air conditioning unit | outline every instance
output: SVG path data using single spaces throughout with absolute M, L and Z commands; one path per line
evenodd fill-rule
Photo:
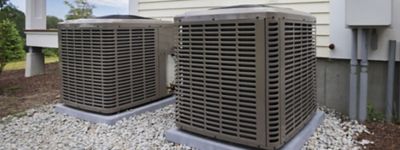
M 173 23 L 136 16 L 122 16 L 115 15 L 89 19 L 82 19 L 67 21 L 59 24 L 59 42 L 62 84 L 61 97 L 63 103 L 72 107 L 103 114 L 112 114 L 157 100 L 168 95 L 166 79 L 166 54 L 171 50 L 174 45 L 174 36 L 176 33 Z
M 261 5 L 244 5 L 238 6 L 217 8 L 203 11 L 191 12 L 175 17 L 175 21 L 179 23 L 179 43 L 177 52 L 176 89 L 177 102 L 176 111 L 176 124 L 181 129 L 204 136 L 257 148 L 270 149 L 278 148 L 288 141 L 306 125 L 316 111 L 316 69 L 315 18 L 306 13 L 292 10 Z

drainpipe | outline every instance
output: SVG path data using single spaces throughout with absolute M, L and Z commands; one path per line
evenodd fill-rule
M 349 102 L 349 106 L 348 111 L 350 119 L 354 120 L 357 119 L 357 110 L 358 90 L 357 88 L 358 82 L 357 67 L 358 69 L 357 50 L 357 45 L 358 41 L 357 34 L 357 29 L 353 29 L 352 32 L 352 41 L 351 58 L 351 63 L 350 61 L 351 68 L 350 75 L 350 79 Z
M 367 118 L 367 106 L 368 86 L 368 56 L 367 41 L 367 37 L 368 29 L 364 29 L 360 28 L 358 30 L 358 40 L 359 42 L 358 49 L 361 53 L 361 60 L 360 67 L 361 65 L 360 80 L 360 86 L 359 105 L 358 120 L 363 123 Z
M 392 120 L 393 104 L 392 106 L 393 98 L 393 91 L 394 81 L 395 63 L 395 56 L 396 46 L 396 42 L 395 40 L 391 40 L 389 41 L 388 60 L 388 67 L 387 84 L 387 88 L 386 103 L 385 118 L 387 122 L 391 122 Z

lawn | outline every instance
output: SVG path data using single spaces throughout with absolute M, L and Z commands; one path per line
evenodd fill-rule
M 17 70 L 24 69 L 25 67 L 25 60 L 21 61 L 11 62 L 6 65 L 4 69 L 5 71 L 8 70 Z M 58 57 L 53 56 L 51 57 L 47 57 L 45 58 L 45 62 L 46 64 L 51 63 L 57 62 L 59 61 Z

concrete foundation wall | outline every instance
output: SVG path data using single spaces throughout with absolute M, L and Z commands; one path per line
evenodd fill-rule
M 349 65 L 350 60 L 330 59 L 319 58 L 317 62 L 317 96 L 319 104 L 324 105 L 330 108 L 333 108 L 342 113 L 347 114 L 348 110 L 349 81 L 350 63 Z M 368 85 L 368 104 L 371 104 L 374 108 L 376 110 L 384 114 L 386 94 L 387 66 L 387 61 L 369 61 L 369 66 L 368 70 L 369 76 Z M 399 112 L 397 110 L 399 95 L 399 90 L 400 80 L 399 82 L 400 63 L 396 63 L 395 87 L 394 90 L 394 101 L 393 103 L 395 112 Z

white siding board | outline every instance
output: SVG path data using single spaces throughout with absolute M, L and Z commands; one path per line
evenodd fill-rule
M 188 11 L 199 10 L 205 10 L 208 8 L 195 8 L 191 9 L 180 9 L 170 10 L 172 9 L 167 10 L 163 10 L 145 11 L 140 11 L 140 15 L 150 17 L 168 20 L 173 20 L 172 18 L 176 15 L 178 14 L 182 14 Z M 327 14 L 323 14 L 317 13 L 315 14 L 311 13 L 317 20 L 317 24 L 329 24 L 329 15 Z
M 315 18 L 316 16 L 317 22 L 317 24 L 329 24 L 330 22 L 329 14 L 325 13 L 311 13 Z
M 318 25 L 316 26 L 317 34 L 318 35 L 322 35 L 329 36 L 330 32 L 330 25 L 324 24 L 326 25 Z
M 330 55 L 331 51 L 330 53 L 331 50 L 327 47 L 317 47 L 316 54 L 317 52 L 317 57 L 324 58 L 329 58 L 331 54 Z
M 139 0 L 139 14 L 143 16 L 155 18 L 172 21 L 175 15 L 182 14 L 188 11 L 194 11 L 205 10 L 214 7 L 219 7 L 232 5 L 249 4 L 267 4 L 273 6 L 290 8 L 301 11 L 308 12 L 317 18 L 317 22 L 317 57 L 330 57 L 330 51 L 328 47 L 330 43 L 330 19 L 329 10 L 330 12 L 329 0 L 256 0 L 252 1 L 244 0 L 236 0 L 232 1 L 222 0 Z
M 218 0 L 219 1 L 213 0 L 204 0 L 202 1 L 194 0 L 192 1 L 170 1 L 155 3 L 143 3 L 139 4 L 139 11 L 143 11 L 164 10 L 169 10 L 192 9 L 192 8 L 196 9 L 201 8 L 206 9 L 208 8 L 225 6 L 228 4 L 231 5 L 238 5 L 243 4 L 243 2 L 235 1 L 234 1 L 227 3 L 226 1 Z M 286 3 L 282 4 L 278 3 L 273 3 L 275 4 L 270 4 L 268 5 L 275 6 L 289 8 L 291 8 L 297 10 L 306 12 L 315 13 L 326 12 L 326 10 L 329 10 L 329 3 Z M 245 3 L 246 4 L 259 4 L 261 3 L 257 1 L 254 1 Z
M 317 39 L 316 44 L 318 47 L 325 47 L 329 45 L 330 41 L 329 36 L 319 35 L 317 35 Z
M 329 11 L 329 3 L 303 3 L 305 4 L 299 3 L 300 4 L 295 3 L 293 4 L 273 4 L 272 6 L 282 7 L 295 9 L 296 10 L 312 13 L 320 13 L 327 12 L 328 9 Z
M 175 9 L 186 8 L 184 9 L 191 8 L 199 8 L 197 7 L 208 8 L 215 7 L 226 6 L 227 2 L 222 0 L 193 0 L 189 1 L 167 1 L 156 3 L 144 3 L 140 4 L 140 6 L 139 10 L 145 10 L 164 9 Z M 229 5 L 239 5 L 245 3 L 241 0 L 237 1 L 231 1 L 230 0 Z M 248 1 L 247 4 L 260 4 L 260 2 L 258 1 Z M 186 6 L 184 7 L 179 7 L 181 6 Z
M 316 28 L 317 32 L 317 35 L 320 35 L 329 36 L 330 33 L 329 24 L 317 24 Z M 155 15 L 154 18 L 156 18 L 167 21 L 173 21 L 173 17 L 168 16 L 166 17 L 161 17 L 159 16 L 155 17 Z M 153 16 L 146 16 L 149 17 L 153 17 Z M 145 16 L 144 14 L 143 16 Z
M 189 8 L 191 9 L 185 8 L 181 8 L 183 9 L 168 9 L 150 10 L 143 10 L 139 9 L 139 14 L 142 16 L 157 18 L 162 17 L 169 17 L 173 18 L 175 15 L 182 14 L 188 11 L 194 11 L 205 10 L 209 8 Z

